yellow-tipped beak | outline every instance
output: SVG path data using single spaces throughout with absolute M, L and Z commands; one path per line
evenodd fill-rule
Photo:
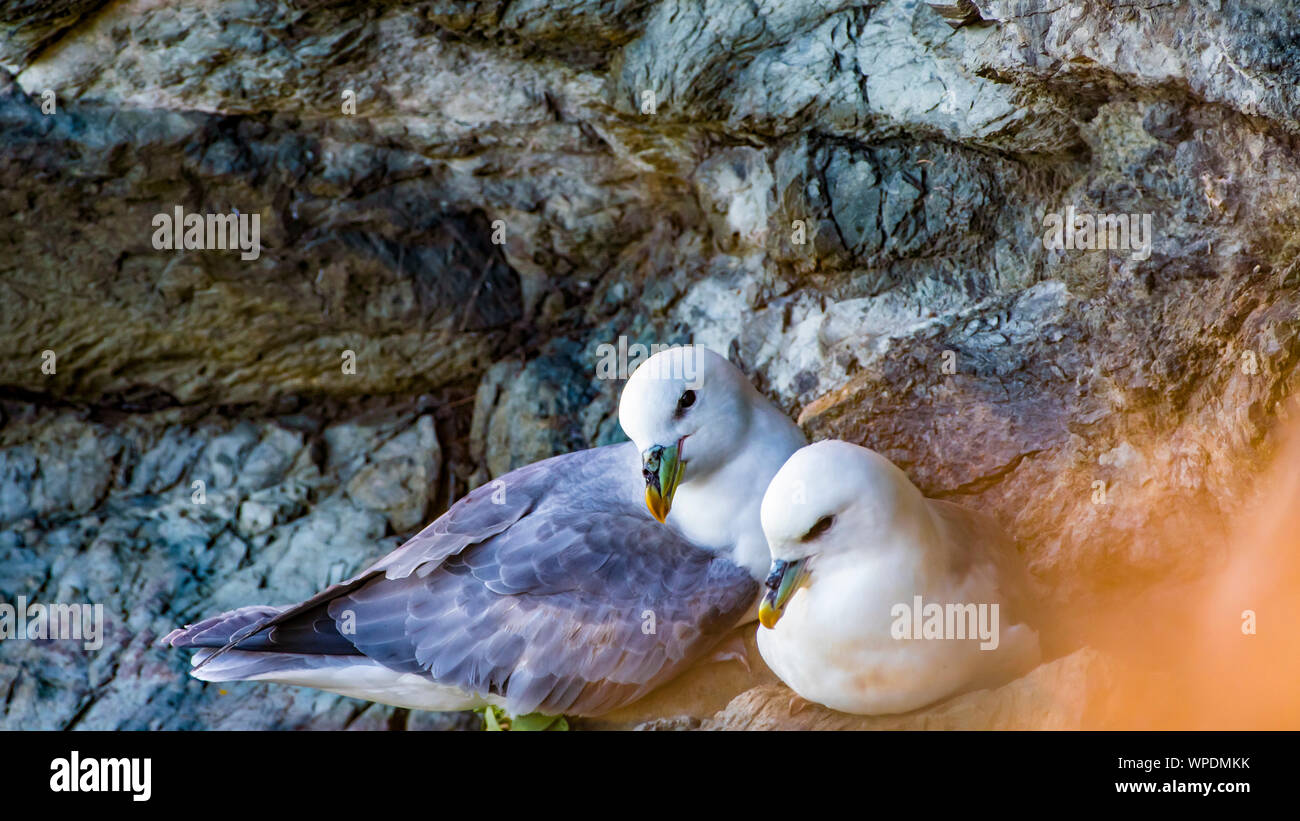
M 671 506 L 671 499 L 665 500 L 659 491 L 653 488 L 647 487 L 645 497 L 647 507 L 655 519 L 661 523 L 665 523 Z
M 766 590 L 759 609 L 759 620 L 761 625 L 768 629 L 773 629 L 783 614 L 784 609 L 790 598 L 807 576 L 805 560 L 774 560 L 769 575 L 764 584 Z
M 657 521 L 664 523 L 670 511 L 674 493 L 681 479 L 684 466 L 680 459 L 679 445 L 666 446 L 655 445 L 643 452 L 643 474 L 646 484 L 646 506 Z

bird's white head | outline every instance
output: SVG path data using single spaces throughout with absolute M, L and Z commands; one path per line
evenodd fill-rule
M 673 494 L 681 484 L 707 478 L 725 466 L 745 444 L 755 412 L 769 405 L 736 367 L 719 354 L 697 345 L 669 348 L 645 360 L 630 377 L 619 402 L 619 421 L 624 431 L 642 454 L 647 506 L 658 521 L 665 521 L 672 504 Z
M 843 553 L 870 550 L 882 534 L 893 532 L 925 504 L 924 498 L 901 470 L 876 452 L 844 441 L 822 441 L 797 450 L 775 475 L 764 496 L 759 517 L 773 560 L 760 610 L 760 623 L 769 628 L 775 625 L 792 593 L 809 579 L 819 559 Z

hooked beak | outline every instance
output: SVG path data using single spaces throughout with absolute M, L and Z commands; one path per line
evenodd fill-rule
M 763 627 L 773 629 L 780 618 L 790 597 L 808 575 L 806 559 L 795 560 L 773 560 L 770 573 L 765 582 L 766 591 L 759 608 L 759 620 Z
M 677 444 L 669 446 L 655 445 L 642 452 L 643 474 L 646 485 L 646 503 L 650 512 L 660 523 L 664 523 L 670 510 L 674 493 L 682 477 L 684 464 L 680 459 L 680 439 Z

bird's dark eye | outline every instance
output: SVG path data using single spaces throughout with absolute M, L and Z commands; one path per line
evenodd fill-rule
M 829 515 L 821 518 L 806 532 L 800 541 L 807 542 L 818 538 L 823 534 L 834 524 L 834 517 Z
M 681 396 L 677 404 L 677 412 L 682 412 L 693 406 L 696 400 L 696 392 L 693 390 L 686 390 Z

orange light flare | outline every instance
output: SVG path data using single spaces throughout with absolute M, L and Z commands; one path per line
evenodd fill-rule
M 1082 639 L 1111 658 L 1115 666 L 1112 692 L 1089 695 L 1090 701 L 1105 700 L 1105 708 L 1095 712 L 1095 727 L 1119 729 L 1300 729 L 1300 422 L 1300 404 L 1293 398 L 1288 426 L 1280 431 L 1273 457 L 1249 489 L 1250 503 L 1227 523 L 1231 552 L 1196 582 L 1170 582 L 1089 613 Z

